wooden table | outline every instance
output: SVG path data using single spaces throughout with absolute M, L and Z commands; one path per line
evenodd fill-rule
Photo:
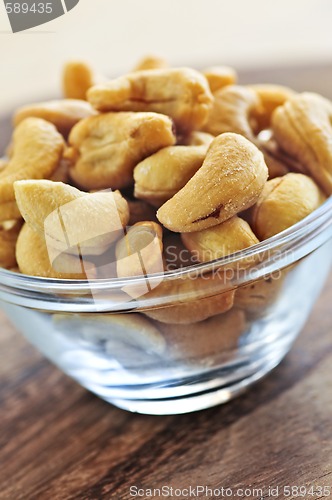
M 12 328 L 6 318 L 1 314 L 0 408 L 1 412 L 0 455 L 0 498 L 8 500 L 107 499 L 130 499 L 130 486 L 145 488 L 160 488 L 164 486 L 179 488 L 200 485 L 216 488 L 231 488 L 235 499 L 237 488 L 264 488 L 264 499 L 273 498 L 267 495 L 268 487 L 279 487 L 278 499 L 286 498 L 283 487 L 293 485 L 332 486 L 332 317 L 331 313 L 332 281 L 331 277 L 305 329 L 284 362 L 264 380 L 241 397 L 226 405 L 189 415 L 164 417 L 141 416 L 116 409 L 90 394 L 51 365 Z M 323 497 L 306 494 L 305 500 Z M 144 496 L 135 498 L 151 498 L 145 490 Z M 201 498 L 219 498 L 213 494 Z M 248 498 L 261 498 L 255 493 Z

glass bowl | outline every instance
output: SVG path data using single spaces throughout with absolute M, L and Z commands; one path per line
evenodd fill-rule
M 229 257 L 160 274 L 135 278 L 88 281 L 66 281 L 29 277 L 0 269 L 0 299 L 2 308 L 22 334 L 62 370 L 86 388 L 105 400 L 119 407 L 135 412 L 154 414 L 174 414 L 194 411 L 226 402 L 271 371 L 284 357 L 302 328 L 327 277 L 332 262 L 332 198 L 295 226 L 264 242 Z

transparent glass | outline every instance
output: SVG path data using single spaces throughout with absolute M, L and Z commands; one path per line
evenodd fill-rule
M 64 281 L 30 277 L 0 270 L 0 299 L 2 307 L 23 335 L 61 369 L 87 389 L 116 406 L 135 412 L 154 414 L 173 414 L 195 411 L 228 401 L 265 375 L 283 359 L 305 322 L 330 270 L 332 258 L 332 199 L 330 198 L 311 215 L 288 230 L 247 250 L 207 264 L 200 264 L 150 277 L 149 284 L 152 291 L 141 294 L 146 284 L 144 277 L 93 281 Z

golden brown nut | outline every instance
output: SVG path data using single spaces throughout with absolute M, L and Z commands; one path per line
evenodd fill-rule
M 259 106 L 253 110 L 253 117 L 255 121 L 256 133 L 262 130 L 270 127 L 272 114 L 276 108 L 284 104 L 290 98 L 295 95 L 295 91 L 285 86 L 273 84 L 254 84 L 247 87 L 253 90 L 259 96 Z
M 167 297 L 177 305 L 169 305 L 165 307 L 154 307 L 141 310 L 150 318 L 163 322 L 189 324 L 229 310 L 233 306 L 234 290 L 223 291 L 227 277 L 218 274 L 165 281 L 162 274 L 165 266 L 162 252 L 163 248 L 161 227 L 151 222 L 146 222 L 134 226 L 130 228 L 125 238 L 119 241 L 116 246 L 116 256 L 117 274 L 119 278 L 138 276 L 145 276 L 145 281 L 124 285 L 123 291 L 133 298 L 143 298 L 147 303 Z M 160 279 L 156 282 L 152 281 L 153 273 L 159 273 Z M 178 297 L 184 294 L 184 298 Z
M 156 215 L 156 210 L 152 206 L 145 202 L 141 200 L 127 200 L 130 215 L 128 225 L 132 226 L 138 222 L 149 221 L 157 222 Z
M 166 60 L 160 57 L 153 55 L 147 55 L 140 60 L 135 67 L 134 66 L 133 72 L 145 70 L 163 69 L 168 68 L 169 64 Z
M 66 63 L 63 69 L 62 83 L 64 96 L 65 98 L 86 100 L 87 91 L 93 86 L 97 84 L 100 80 L 100 78 L 86 62 L 80 61 L 71 61 Z
M 177 193 L 190 179 L 202 165 L 207 152 L 208 146 L 205 145 L 201 146 L 172 146 L 159 150 L 158 152 L 139 163 L 134 170 L 134 177 L 135 183 L 134 194 L 136 198 L 145 200 L 154 206 L 159 207 Z
M 15 126 L 16 126 L 28 117 L 34 117 L 41 118 L 49 122 L 53 123 L 60 133 L 66 137 L 67 137 L 70 131 L 76 123 L 85 118 L 96 115 L 96 111 L 92 108 L 90 104 L 85 101 L 76 99 L 64 99 L 62 100 L 57 100 L 32 104 L 21 107 L 15 113 L 13 121 Z
M 247 327 L 244 311 L 233 309 L 225 314 L 220 314 L 199 322 L 192 324 L 189 329 L 186 325 L 162 323 L 156 323 L 157 328 L 163 333 L 167 346 L 165 356 L 169 355 L 170 359 L 180 360 L 195 361 L 201 364 L 211 364 L 212 359 L 219 360 L 223 357 L 229 356 L 231 350 L 237 347 L 241 336 L 245 331 Z
M 277 108 L 272 117 L 272 126 L 275 137 L 278 143 L 282 148 L 286 152 L 303 166 L 305 172 L 312 176 L 315 180 L 327 194 L 332 194 L 332 127 L 331 123 L 332 115 L 332 102 L 314 93 L 304 93 L 295 96 L 288 100 L 284 105 Z
M 262 241 L 277 234 L 303 219 L 321 205 L 325 198 L 323 194 L 312 179 L 302 174 L 294 173 L 290 173 L 282 177 L 273 179 L 267 182 L 257 203 L 253 209 L 253 214 L 252 218 L 254 231 Z
M 20 231 L 22 227 L 22 221 L 9 221 L 1 224 L 0 233 L 0 267 L 7 268 L 7 269 L 14 268 L 16 265 L 15 249 L 18 236 Z
M 197 71 L 187 68 L 150 70 L 135 72 L 111 81 L 105 84 L 96 86 L 88 91 L 88 100 L 98 111 L 152 111 L 170 116 L 174 121 L 179 130 L 188 130 L 199 129 L 206 121 L 213 102 L 213 97 L 210 91 L 207 81 L 203 75 Z
M 288 172 L 294 165 L 285 154 L 281 154 L 279 150 L 256 135 L 263 129 L 270 126 L 272 112 L 285 98 L 290 96 L 292 91 L 285 87 L 265 85 L 247 87 L 235 85 L 230 85 L 215 93 L 215 101 L 213 109 L 204 128 L 209 133 L 216 135 L 226 132 L 233 132 L 241 134 L 255 144 L 258 148 L 262 150 L 269 172 L 269 179 Z
M 123 228 L 127 225 L 129 218 L 129 209 L 126 201 L 119 192 L 98 192 L 91 194 L 84 193 L 73 187 L 62 183 L 57 183 L 50 181 L 23 181 L 14 183 L 17 204 L 24 219 L 38 234 L 46 239 L 49 251 L 53 250 L 57 253 L 72 253 L 76 255 L 98 255 L 102 253 L 118 238 L 123 235 Z
M 93 265 L 86 260 L 83 261 L 71 255 L 61 254 L 56 260 L 51 261 L 45 240 L 26 223 L 22 229 L 17 240 L 16 251 L 16 257 L 20 272 L 27 275 L 51 278 L 66 279 L 93 279 L 95 276 L 95 270 Z
M 280 271 L 249 284 L 240 287 L 236 290 L 234 300 L 234 306 L 244 310 L 251 315 L 264 315 L 275 302 L 280 295 L 282 290 L 283 281 L 286 276 L 286 272 Z
M 162 229 L 160 225 L 151 221 L 138 222 L 128 230 L 126 236 L 117 242 L 116 249 L 116 261 L 118 277 L 130 277 L 154 274 L 163 271 L 163 266 L 162 251 L 163 247 L 162 240 Z
M 59 314 L 53 315 L 52 319 L 55 328 L 65 329 L 72 336 L 76 336 L 80 339 L 95 344 L 103 344 L 105 352 L 109 354 L 126 369 L 141 369 L 145 366 L 160 365 L 161 356 L 163 358 L 166 350 L 166 342 L 162 334 L 151 321 L 142 315 L 137 313 L 123 314 L 104 314 L 92 314 L 76 315 L 72 314 L 68 315 Z
M 236 83 L 237 79 L 237 75 L 236 71 L 232 68 L 228 66 L 214 66 L 204 69 L 203 73 L 207 80 L 209 84 L 212 93 L 214 93 L 220 89 L 228 85 L 232 85 Z
M 13 150 L 12 155 L 6 167 L 0 174 L 0 207 L 4 206 L 5 210 L 0 217 L 1 220 L 8 220 L 12 218 L 17 218 L 14 213 L 18 214 L 14 204 L 15 200 L 14 189 L 13 185 L 15 181 L 27 179 L 44 179 L 50 177 L 55 171 L 59 165 L 61 159 L 64 146 L 64 142 L 62 137 L 56 129 L 53 124 L 38 118 L 27 118 L 17 126 L 14 132 L 13 139 Z M 9 215 L 13 216 L 8 218 Z
M 175 144 L 172 121 L 164 115 L 153 113 L 129 113 L 109 113 L 85 119 L 78 123 L 72 130 L 69 137 L 69 142 L 73 146 L 77 156 L 76 164 L 71 170 L 71 177 L 78 185 L 87 190 L 111 188 L 116 189 L 125 187 L 133 183 L 133 169 L 140 161 L 164 147 Z
M 156 307 L 142 310 L 147 316 L 160 322 L 171 324 L 190 324 L 195 323 L 224 312 L 228 311 L 232 308 L 234 300 L 234 290 L 223 291 L 222 287 L 225 283 L 226 277 L 222 274 L 215 273 L 190 279 L 191 278 L 164 281 L 158 286 L 152 290 L 144 297 L 149 299 L 165 297 L 172 298 L 174 305 L 168 305 L 164 307 Z M 180 295 L 184 293 L 185 297 Z
M 183 188 L 162 206 L 157 213 L 158 220 L 166 227 L 175 232 L 190 232 L 202 230 L 219 224 L 250 207 L 257 201 L 267 179 L 268 171 L 262 154 L 256 146 L 240 135 L 230 133 L 226 133 L 216 137 L 209 149 L 205 160 L 202 166 Z
M 201 262 L 206 262 L 221 258 L 245 249 L 259 243 L 259 241 L 246 221 L 236 216 L 216 226 L 200 231 L 189 233 L 183 233 L 181 237 L 185 247 L 189 249 L 197 260 Z M 252 260 L 245 260 L 247 261 L 236 264 L 240 268 L 246 267 L 252 263 Z
M 232 132 L 240 134 L 250 140 L 255 140 L 255 135 L 252 128 L 251 117 L 255 109 L 259 108 L 260 104 L 259 96 L 251 89 L 246 87 L 235 85 L 231 85 L 220 89 L 214 95 L 215 99 L 212 111 L 210 113 L 207 123 L 204 125 L 203 130 L 215 136 L 227 132 Z

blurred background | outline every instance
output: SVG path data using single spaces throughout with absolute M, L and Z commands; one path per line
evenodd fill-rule
M 327 78 L 317 77 L 312 69 L 297 73 L 295 85 L 314 88 L 327 94 L 331 86 L 329 68 L 332 61 L 332 0 L 122 0 L 80 0 L 79 4 L 67 14 L 45 25 L 17 34 L 12 34 L 3 3 L 0 4 L 0 45 L 1 79 L 0 108 L 2 113 L 30 98 L 42 98 L 59 93 L 61 64 L 67 59 L 80 58 L 90 60 L 99 72 L 115 75 L 132 67 L 143 54 L 150 53 L 161 55 L 175 65 L 191 65 L 202 67 L 214 64 L 230 64 L 243 71 L 245 79 L 261 77 L 265 80 L 275 79 L 285 83 L 293 83 L 291 73 L 287 76 L 281 67 L 286 66 L 291 69 L 298 66 L 307 67 L 313 64 L 326 67 Z M 265 67 L 264 73 L 251 71 Z

